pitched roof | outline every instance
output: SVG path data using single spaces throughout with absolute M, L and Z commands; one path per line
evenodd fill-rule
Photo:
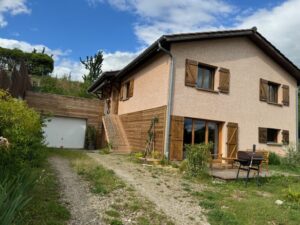
M 115 70 L 117 71 L 107 71 L 101 74 L 101 76 L 99 76 L 93 84 L 89 87 L 87 91 L 93 93 L 99 89 L 99 85 L 104 81 L 110 80 L 114 78 L 116 75 L 117 73 L 118 75 L 119 70 Z
M 300 84 L 300 72 L 299 68 L 258 32 L 256 27 L 251 29 L 229 30 L 208 32 L 188 33 L 177 34 L 169 35 L 164 35 L 162 36 L 145 50 L 126 66 L 115 74 L 115 79 L 119 79 L 148 59 L 159 51 L 159 43 L 165 48 L 169 49 L 171 43 L 193 41 L 205 40 L 214 39 L 220 39 L 238 37 L 248 37 L 259 47 L 276 62 L 297 80 L 298 84 Z

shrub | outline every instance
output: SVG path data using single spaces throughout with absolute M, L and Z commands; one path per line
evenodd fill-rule
M 9 167 L 15 171 L 22 168 L 27 165 L 32 166 L 38 166 L 44 158 L 44 146 L 42 126 L 43 126 L 43 118 L 36 112 L 28 107 L 23 101 L 12 98 L 7 92 L 0 90 L 0 136 L 7 138 L 10 143 L 9 149 L 6 151 L 0 151 L 0 169 L 3 168 Z
M 96 146 L 96 131 L 95 127 L 88 125 L 87 128 L 85 138 L 85 148 L 90 150 L 94 150 Z
M 212 148 L 212 144 L 210 143 L 208 144 L 186 145 L 185 146 L 185 147 L 187 151 L 187 171 L 193 176 L 197 176 L 203 173 L 207 173 L 208 165 L 211 159 L 211 154 L 210 149 Z
M 31 199 L 28 194 L 29 190 L 33 187 L 34 183 L 34 178 L 30 177 L 29 173 L 23 170 L 16 175 L 12 176 L 9 171 L 3 171 L 3 169 L 0 173 L 0 225 L 16 224 L 16 222 L 20 222 L 20 218 L 19 212 L 28 204 Z
M 287 146 L 287 150 L 286 148 L 287 153 L 285 158 L 283 160 L 284 163 L 289 165 L 292 166 L 300 166 L 300 147 L 298 143 L 298 146 L 292 145 Z
M 180 164 L 179 167 L 180 172 L 184 172 L 188 170 L 187 169 L 188 164 L 187 160 L 183 160 Z
M 276 154 L 277 153 L 271 152 L 270 151 L 269 158 L 269 164 L 272 165 L 280 165 L 281 163 L 281 157 Z

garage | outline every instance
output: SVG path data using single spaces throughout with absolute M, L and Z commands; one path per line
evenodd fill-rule
M 48 147 L 65 148 L 80 148 L 80 149 L 84 148 L 84 144 L 86 127 L 86 119 L 54 116 L 50 118 L 46 123 L 46 125 L 43 129 L 46 143 Z

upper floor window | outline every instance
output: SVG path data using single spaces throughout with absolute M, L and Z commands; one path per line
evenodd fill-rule
M 200 65 L 198 65 L 198 71 L 197 82 L 196 84 L 197 88 L 208 89 L 214 90 L 214 77 L 215 69 L 207 67 Z
M 129 98 L 133 96 L 134 85 L 134 81 L 133 79 L 131 80 L 126 82 L 121 85 L 120 96 L 120 101 L 124 101 L 129 99 Z
M 268 82 L 268 102 L 273 103 L 278 103 L 278 93 L 279 85 L 274 83 Z

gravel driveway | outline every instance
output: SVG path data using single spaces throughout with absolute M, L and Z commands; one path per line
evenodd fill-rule
M 69 222 L 70 225 L 96 225 L 105 224 L 101 222 L 101 212 L 103 207 L 102 203 L 101 198 L 91 193 L 87 183 L 80 178 L 71 168 L 69 164 L 69 160 L 58 157 L 52 157 L 48 160 L 56 172 L 60 183 L 62 195 L 62 201 L 66 203 L 71 213 L 71 219 Z
M 201 191 L 202 187 L 201 186 L 184 181 L 178 173 L 170 172 L 155 168 L 155 167 L 144 166 L 131 162 L 124 156 L 111 154 L 107 155 L 100 155 L 97 153 L 88 153 L 88 156 L 94 159 L 106 168 L 111 169 L 122 179 L 127 183 L 131 185 L 143 196 L 151 201 L 178 225 L 189 225 L 208 224 L 208 223 L 198 202 L 190 195 L 191 190 L 196 191 Z

